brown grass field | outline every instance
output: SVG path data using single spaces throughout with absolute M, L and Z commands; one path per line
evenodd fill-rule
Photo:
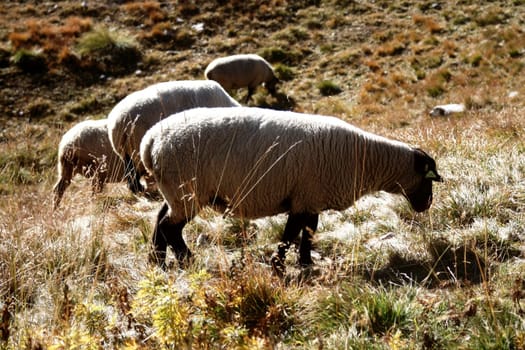
M 0 349 L 525 349 L 525 0 L 471 1 L 362 0 L 162 1 L 3 1 L 0 7 Z M 60 209 L 53 211 L 51 190 L 56 180 L 57 146 L 63 133 L 80 120 L 103 118 L 125 95 L 159 81 L 203 78 L 204 68 L 213 58 L 238 53 L 258 53 L 271 62 L 281 80 L 276 98 L 260 87 L 249 105 L 337 116 L 364 129 L 426 149 L 436 160 L 444 182 L 434 186 L 434 204 L 427 212 L 415 214 L 403 198 L 381 193 L 363 198 L 344 212 L 323 212 L 314 244 L 315 267 L 303 270 L 296 265 L 297 250 L 290 249 L 284 279 L 273 275 L 268 262 L 284 227 L 285 215 L 248 222 L 226 218 L 206 208 L 185 230 L 185 237 L 196 259 L 190 268 L 163 271 L 148 263 L 149 241 L 160 202 L 131 194 L 123 183 L 109 184 L 101 194 L 91 195 L 90 180 L 77 176 L 66 192 Z M 433 117 L 428 114 L 435 104 L 464 103 L 465 112 Z M 246 89 L 230 92 L 242 102 Z M 196 244 L 200 234 L 208 236 L 207 242 Z

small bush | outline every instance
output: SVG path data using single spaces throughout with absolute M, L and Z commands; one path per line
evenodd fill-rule
M 277 77 L 281 80 L 285 81 L 289 81 L 293 79 L 295 76 L 293 69 L 283 64 L 279 63 L 273 67 Z
M 474 67 L 479 67 L 482 60 L 483 60 L 483 56 L 480 54 L 476 54 L 469 59 L 470 64 Z
M 303 55 L 300 52 L 287 50 L 281 48 L 275 47 L 269 47 L 261 50 L 258 54 L 270 62 L 278 62 L 290 65 L 294 65 L 298 63 Z
M 23 49 L 20 49 L 13 55 L 11 59 L 14 64 L 21 69 L 26 72 L 31 73 L 42 73 L 47 71 L 47 62 L 43 54 L 39 51 Z
M 137 64 L 141 59 L 142 55 L 135 40 L 130 37 L 107 29 L 102 27 L 98 27 L 80 37 L 76 46 L 76 49 L 82 60 L 81 65 L 85 68 L 90 68 L 96 72 L 118 75 L 128 73 L 134 70 Z
M 325 80 L 321 82 L 317 85 L 317 86 L 320 92 L 323 96 L 329 96 L 336 95 L 342 92 L 343 90 L 335 83 L 329 80 Z
M 309 38 L 309 34 L 304 29 L 297 27 L 292 27 L 290 28 L 286 28 L 274 34 L 273 37 L 274 40 L 284 40 L 291 44 L 296 43 L 302 40 L 305 40 Z
M 482 27 L 490 25 L 503 24 L 505 21 L 506 17 L 504 13 L 500 10 L 496 10 L 492 9 L 487 12 L 480 15 L 475 18 L 474 20 L 478 25 Z
M 435 98 L 441 96 L 445 91 L 445 89 L 440 85 L 433 85 L 429 87 L 428 86 L 427 91 L 429 96 Z

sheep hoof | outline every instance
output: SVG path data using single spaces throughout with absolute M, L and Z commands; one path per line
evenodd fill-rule
M 157 265 L 158 266 L 164 270 L 167 270 L 167 266 L 165 260 L 165 253 L 158 251 L 156 251 L 152 250 L 149 255 L 148 258 L 149 263 L 153 265 Z
M 301 269 L 297 278 L 298 281 L 305 282 L 313 279 L 314 278 L 321 276 L 322 274 L 321 270 L 313 265 L 308 265 L 310 266 L 302 266 L 303 268 Z
M 272 269 L 275 274 L 280 277 L 283 277 L 285 273 L 285 266 L 282 260 L 278 255 L 279 254 L 275 253 L 272 256 L 270 262 L 271 260 Z
M 193 256 L 189 250 L 186 253 L 182 255 L 176 254 L 179 267 L 184 270 L 188 268 L 193 262 Z

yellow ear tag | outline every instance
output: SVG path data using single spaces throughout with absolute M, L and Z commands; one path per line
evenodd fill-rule
M 425 177 L 426 179 L 435 180 L 439 179 L 439 176 L 432 170 L 430 170 L 426 172 Z

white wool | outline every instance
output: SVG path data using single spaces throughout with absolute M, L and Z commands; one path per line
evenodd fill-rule
M 157 122 L 172 114 L 196 107 L 223 107 L 240 106 L 219 84 L 213 81 L 201 80 L 182 80 L 158 83 L 141 90 L 132 93 L 119 102 L 108 115 L 108 129 L 110 141 L 116 153 L 123 159 L 129 154 L 137 168 L 141 168 L 139 153 L 140 141 L 147 130 Z
M 337 118 L 255 108 L 239 107 L 235 108 L 202 108 L 190 110 L 170 117 L 158 123 L 145 134 L 141 146 L 141 158 L 148 171 L 155 177 L 160 189 L 177 220 L 195 215 L 194 210 L 210 204 L 231 214 L 251 218 L 273 215 L 284 212 L 320 212 L 326 209 L 344 210 L 362 195 L 385 188 L 398 193 L 404 188 L 408 191 L 419 185 L 423 175 L 416 175 L 414 168 L 414 150 L 406 144 L 365 132 Z M 360 157 L 361 152 L 365 152 L 368 156 Z
M 77 174 L 89 177 L 93 177 L 93 192 L 101 190 L 104 182 L 119 182 L 123 180 L 124 174 L 124 164 L 114 152 L 109 140 L 107 128 L 107 119 L 99 120 L 87 120 L 79 123 L 74 126 L 64 134 L 60 142 L 58 150 L 58 180 L 53 189 L 54 195 L 54 202 L 55 208 L 58 206 L 65 190 L 69 185 L 72 178 Z
M 430 111 L 430 115 L 433 116 L 442 116 L 449 115 L 455 113 L 460 113 L 465 111 L 465 106 L 462 104 L 446 104 L 444 105 L 440 105 L 436 106 Z
M 243 88 L 247 87 L 249 89 L 246 101 L 250 98 L 256 87 L 264 83 L 268 83 L 270 92 L 274 93 L 274 86 L 277 80 L 272 67 L 264 58 L 255 54 L 239 54 L 215 59 L 208 65 L 205 71 L 205 78 L 216 81 L 224 88 L 228 90 Z

